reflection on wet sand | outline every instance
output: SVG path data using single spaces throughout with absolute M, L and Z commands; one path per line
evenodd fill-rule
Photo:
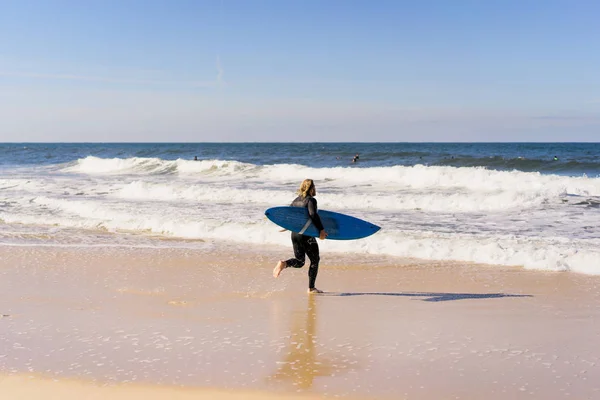
M 292 318 L 292 327 L 290 335 L 290 341 L 288 349 L 283 360 L 279 362 L 280 366 L 276 372 L 268 378 L 278 381 L 289 381 L 299 389 L 308 389 L 312 387 L 316 377 L 332 376 L 347 368 L 349 363 L 348 359 L 334 362 L 322 352 L 318 352 L 317 321 L 317 296 L 309 295 L 306 311 L 295 311 Z

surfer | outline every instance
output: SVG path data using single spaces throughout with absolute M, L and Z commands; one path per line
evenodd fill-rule
M 276 279 L 283 269 L 290 267 L 295 268 L 300 268 L 304 266 L 305 262 L 305 258 L 307 255 L 311 263 L 308 270 L 309 282 L 308 293 L 323 293 L 315 287 L 315 283 L 318 272 L 318 266 L 320 259 L 318 243 L 315 238 L 297 233 L 292 232 L 291 236 L 294 252 L 294 258 L 279 261 L 273 271 L 273 275 Z M 314 197 L 316 194 L 316 188 L 313 179 L 305 179 L 300 186 L 297 192 L 298 196 L 291 204 L 292 207 L 304 207 L 308 209 L 308 213 L 312 223 L 320 233 L 319 237 L 322 241 L 327 237 L 327 233 L 324 229 L 323 225 L 317 211 L 317 201 Z

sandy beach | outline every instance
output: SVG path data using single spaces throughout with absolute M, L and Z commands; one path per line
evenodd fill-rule
M 529 271 L 522 268 L 388 258 L 381 256 L 342 257 L 324 251 L 317 286 L 327 292 L 321 295 L 306 295 L 307 269 L 285 270 L 277 280 L 270 275 L 277 260 L 291 253 L 288 247 L 272 246 L 242 254 L 224 246 L 207 251 L 188 249 L 105 247 L 2 246 L 0 253 L 0 399 L 77 398 L 152 399 L 223 398 L 277 398 L 292 395 L 302 398 L 409 399 L 592 399 L 600 397 L 600 277 L 569 273 Z

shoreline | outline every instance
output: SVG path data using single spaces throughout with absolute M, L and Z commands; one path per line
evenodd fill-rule
M 355 258 L 324 254 L 316 286 L 327 291 L 322 295 L 306 295 L 307 269 L 285 270 L 277 280 L 271 275 L 274 264 L 291 249 L 276 249 L 240 254 L 217 248 L 213 251 L 184 249 L 70 248 L 29 246 L 14 248 L 0 247 L 0 313 L 7 348 L 0 358 L 0 373 L 15 387 L 23 384 L 23 375 L 53 377 L 66 385 L 76 382 L 96 382 L 108 386 L 134 384 L 204 390 L 245 393 L 367 399 L 417 398 L 422 399 L 453 398 L 589 398 L 600 393 L 600 352 L 594 345 L 600 337 L 600 277 L 569 273 L 531 271 L 520 268 L 365 256 L 358 264 Z M 91 386 L 90 394 L 101 395 Z

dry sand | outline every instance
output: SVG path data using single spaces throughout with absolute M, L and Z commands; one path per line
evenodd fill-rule
M 106 399 L 115 400 L 129 400 L 133 399 L 156 400 L 194 400 L 205 399 L 228 400 L 274 400 L 282 398 L 281 394 L 252 391 L 206 389 L 192 388 L 179 388 L 168 386 L 129 384 L 98 385 L 87 382 L 73 381 L 65 379 L 61 380 L 27 376 L 9 376 L 0 380 L 0 393 L 3 399 L 20 400 L 30 399 L 61 400 L 69 399 L 102 400 Z M 298 400 L 316 400 L 322 397 L 298 394 L 285 394 L 285 399 Z
M 328 253 L 322 244 L 322 264 L 316 286 L 327 291 L 322 295 L 306 295 L 307 269 L 285 269 L 277 280 L 270 275 L 276 261 L 289 255 L 289 248 L 244 254 L 225 248 L 210 253 L 183 249 L 0 247 L 0 399 L 99 398 L 127 399 L 248 398 L 277 398 L 293 394 L 306 398 L 339 397 L 382 399 L 598 399 L 600 390 L 600 277 L 528 271 L 519 268 L 363 257 L 358 260 Z

